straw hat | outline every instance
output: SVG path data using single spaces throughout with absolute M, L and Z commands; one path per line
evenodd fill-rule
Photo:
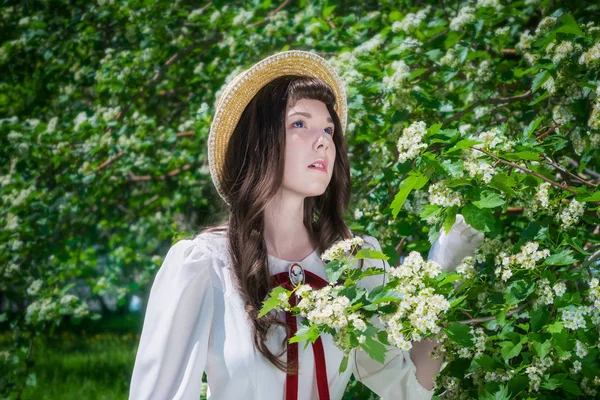
M 314 53 L 304 51 L 294 50 L 275 54 L 260 61 L 234 78 L 227 86 L 220 97 L 211 126 L 208 144 L 208 154 L 211 177 L 219 194 L 228 205 L 230 204 L 221 185 L 225 158 L 228 142 L 243 112 L 246 107 L 263 86 L 277 78 L 286 75 L 293 75 L 306 76 L 320 79 L 329 85 L 335 94 L 336 100 L 334 108 L 339 117 L 344 132 L 346 128 L 347 114 L 347 103 L 344 85 L 333 67 L 323 58 Z

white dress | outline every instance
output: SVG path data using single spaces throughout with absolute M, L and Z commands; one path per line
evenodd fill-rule
M 198 400 L 201 392 L 203 371 L 207 373 L 209 400 L 285 400 L 286 374 L 271 364 L 253 345 L 251 334 L 252 329 L 241 298 L 235 289 L 227 251 L 227 238 L 222 234 L 204 233 L 191 240 L 181 240 L 171 247 L 152 285 L 130 387 L 130 400 L 159 399 L 175 399 Z M 372 360 L 364 351 L 352 351 L 346 371 L 340 375 L 338 370 L 343 354 L 333 343 L 332 336 L 322 335 L 331 400 L 341 399 L 352 374 L 383 399 L 430 399 L 434 393 L 423 388 L 415 377 L 415 367 L 408 353 L 389 346 L 385 364 Z M 298 400 L 318 399 L 312 345 L 298 345 L 299 367 Z M 298 263 L 304 268 L 327 280 L 324 263 L 316 250 Z M 268 255 L 271 274 L 288 271 L 291 262 Z M 267 345 L 276 353 L 286 332 L 280 326 L 269 338 Z M 362 281 L 364 287 L 373 287 L 382 283 L 384 275 L 369 277 Z M 388 268 L 387 262 L 376 260 L 365 260 L 365 267 L 372 266 Z M 377 240 L 370 236 L 364 236 L 365 241 L 377 249 L 381 249 Z

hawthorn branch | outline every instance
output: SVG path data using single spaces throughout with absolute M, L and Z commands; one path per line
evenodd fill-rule
M 589 175 L 593 176 L 595 178 L 600 181 L 600 173 L 597 172 L 587 168 L 584 168 L 583 171 Z M 567 159 L 571 166 L 572 166 L 578 169 L 580 165 L 578 162 L 569 157 L 567 157 Z
M 496 316 L 488 316 L 490 317 L 485 317 L 473 318 L 468 320 L 458 321 L 459 323 L 467 325 L 470 324 L 475 324 L 490 321 L 496 319 Z M 528 302 L 524 304 L 511 310 L 506 313 L 506 317 L 508 317 L 521 311 L 528 307 L 532 304 L 532 302 Z
M 598 184 L 595 184 L 587 181 L 578 176 L 563 168 L 554 162 L 548 157 L 543 154 L 540 156 L 550 165 L 558 170 L 562 173 L 566 174 L 582 183 L 594 188 L 598 188 Z
M 479 148 L 472 146 L 471 148 L 479 151 L 511 167 L 519 169 L 525 172 L 533 175 L 549 183 L 558 188 L 568 191 L 573 194 L 577 194 L 577 192 L 566 184 L 564 185 L 558 183 L 528 168 L 519 165 L 513 162 L 502 159 L 481 148 Z
M 472 104 L 462 111 L 445 120 L 443 124 L 447 124 L 451 122 L 459 119 L 470 112 L 475 108 L 480 105 L 493 104 L 507 104 L 521 101 L 529 99 L 532 95 L 532 91 L 529 90 L 523 94 L 515 96 L 510 97 L 498 98 L 489 98 Z
M 118 154 L 109 158 L 97 167 L 94 172 L 97 172 L 105 168 L 109 165 L 115 161 L 119 159 L 125 154 L 123 150 L 120 150 Z
M 560 125 L 561 124 L 555 124 L 547 130 L 538 136 L 537 136 L 536 140 L 540 141 L 548 135 L 555 131 Z

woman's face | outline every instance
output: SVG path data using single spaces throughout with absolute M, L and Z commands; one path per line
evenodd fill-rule
M 303 198 L 323 195 L 331 179 L 336 156 L 336 151 L 332 135 L 340 133 L 334 131 L 334 125 L 326 105 L 319 100 L 307 99 L 300 99 L 292 106 L 288 103 L 285 120 L 286 130 L 285 162 L 282 189 L 299 195 Z M 321 163 L 321 166 L 310 166 L 315 163 Z

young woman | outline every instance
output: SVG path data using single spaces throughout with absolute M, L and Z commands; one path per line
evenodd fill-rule
M 345 373 L 337 371 L 344 353 L 335 346 L 331 335 L 323 335 L 314 346 L 287 347 L 288 328 L 283 314 L 269 314 L 259 319 L 258 314 L 264 300 L 275 284 L 272 277 L 289 271 L 294 264 L 293 276 L 312 276 L 326 283 L 325 265 L 319 255 L 334 243 L 353 236 L 343 218 L 350 199 L 350 171 L 344 134 L 347 106 L 343 86 L 333 68 L 321 57 L 303 51 L 290 51 L 271 56 L 236 77 L 225 89 L 218 103 L 209 138 L 209 158 L 212 178 L 220 195 L 229 206 L 229 218 L 223 225 L 208 229 L 189 240 L 181 240 L 170 248 L 152 286 L 130 388 L 130 399 L 198 399 L 202 388 L 202 375 L 207 372 L 209 399 L 289 400 L 294 399 L 341 399 L 352 374 L 384 399 L 430 399 L 434 380 L 442 361 L 430 358 L 431 342 L 415 343 L 411 353 L 390 347 L 384 364 L 372 360 L 362 351 L 352 352 Z M 477 247 L 483 238 L 459 216 L 449 234 L 441 233 L 430 252 L 430 258 L 451 269 Z M 385 274 L 364 279 L 364 287 L 369 288 L 381 284 Z M 387 262 L 368 260 L 361 267 L 376 266 L 388 270 Z M 364 244 L 380 250 L 379 241 L 366 235 Z

